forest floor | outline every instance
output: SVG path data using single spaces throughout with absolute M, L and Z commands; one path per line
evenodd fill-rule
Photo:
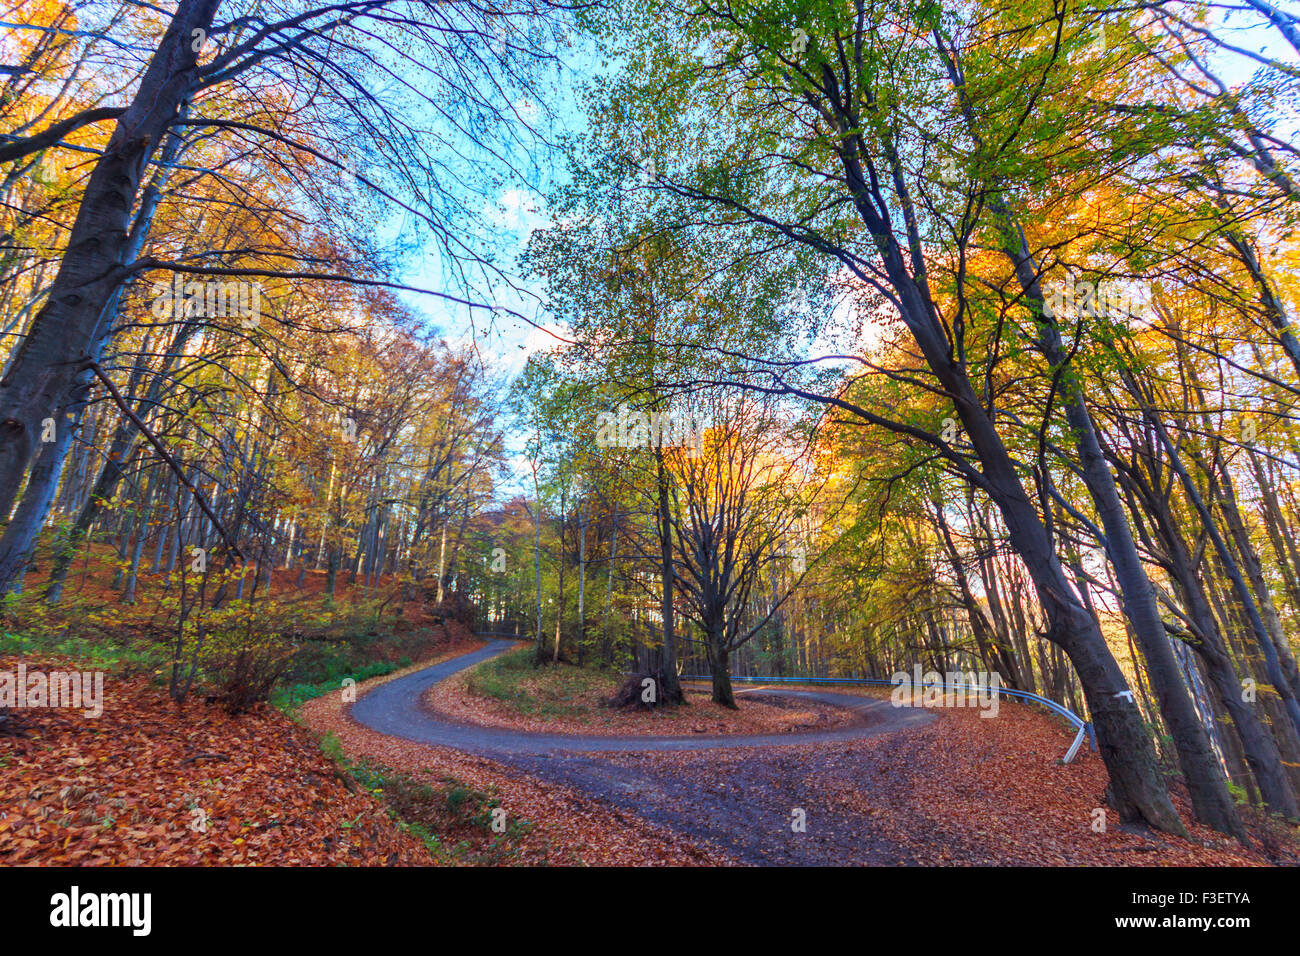
M 232 717 L 213 701 L 194 695 L 178 708 L 154 676 L 127 668 L 107 668 L 102 713 L 94 717 L 75 709 L 35 708 L 10 711 L 0 729 L 0 865 L 445 865 L 673 863 L 686 864 L 720 860 L 719 854 L 677 845 L 667 831 L 560 786 L 544 784 L 453 751 L 406 761 L 381 738 L 365 749 L 356 746 L 356 725 L 345 721 L 338 738 L 322 728 L 344 703 L 342 691 L 334 689 L 299 708 L 315 731 L 268 704 Z M 452 621 L 450 643 L 436 645 L 411 667 L 366 682 L 367 688 L 483 646 Z M 72 670 L 103 664 L 58 656 L 0 655 L 0 672 Z M 495 828 L 493 811 L 504 804 L 513 809 Z M 529 807 L 528 818 L 513 815 L 514 807 Z
M 1106 813 L 1104 833 L 1094 830 L 1107 777 L 1100 759 L 1090 753 L 1068 766 L 1058 761 L 1070 737 L 1044 716 L 1019 707 L 1015 712 L 990 722 L 969 711 L 942 711 L 931 725 L 856 741 L 795 747 L 608 754 L 570 754 L 560 758 L 509 757 L 514 766 L 596 796 L 670 828 L 688 840 L 712 842 L 738 863 L 796 865 L 1162 865 L 1260 865 L 1300 862 L 1294 840 L 1264 824 L 1255 827 L 1256 848 L 1249 851 L 1203 827 L 1193 826 L 1188 840 L 1119 824 L 1112 813 Z M 1191 819 L 1187 802 L 1176 796 L 1184 820 Z
M 1086 751 L 1068 766 L 1059 761 L 1073 734 L 1059 721 L 1031 707 L 1003 701 L 996 719 L 985 719 L 976 710 L 936 709 L 930 724 L 862 739 L 770 747 L 744 746 L 685 751 L 594 752 L 494 753 L 491 759 L 378 733 L 349 719 L 347 707 L 331 699 L 314 704 L 310 722 L 336 733 L 345 750 L 418 772 L 450 772 L 495 790 L 508 813 L 546 820 L 549 831 L 572 835 L 584 862 L 655 862 L 666 847 L 681 849 L 707 863 L 811 865 L 1260 865 L 1300 863 L 1294 832 L 1257 819 L 1250 822 L 1254 844 L 1250 850 L 1203 827 L 1192 825 L 1187 839 L 1120 824 L 1105 808 L 1106 771 L 1099 757 Z M 1174 792 L 1185 821 L 1191 817 L 1185 796 Z M 864 696 L 888 696 L 888 691 L 866 691 Z M 632 839 L 628 829 L 647 826 Z M 466 741 L 477 739 L 466 725 Z
M 709 690 L 697 687 L 685 688 L 689 706 L 649 710 L 612 708 L 606 704 L 623 682 L 623 677 L 610 672 L 560 663 L 536 669 L 531 646 L 490 659 L 434 685 L 424 697 L 425 706 L 443 717 L 485 726 L 506 727 L 541 733 L 656 736 L 693 733 L 714 735 L 786 733 L 843 726 L 853 720 L 853 713 L 842 708 L 796 697 L 769 696 L 739 697 L 739 710 L 711 703 Z
M 167 695 L 168 639 L 176 597 L 161 575 L 141 574 L 136 600 L 128 603 L 113 582 L 117 565 L 114 550 L 99 544 L 73 567 L 61 604 L 51 607 L 42 600 L 49 561 L 40 561 L 26 575 L 24 592 L 6 601 L 0 619 L 0 674 L 98 670 L 104 675 L 103 713 L 94 717 L 75 709 L 34 707 L 0 711 L 0 865 L 495 865 L 515 863 L 696 863 L 719 856 L 675 843 L 671 834 L 604 803 L 449 752 L 443 761 L 404 762 L 378 745 L 370 755 L 301 724 L 303 712 L 336 710 L 342 702 L 341 677 L 353 676 L 369 686 L 482 646 L 423 594 L 409 600 L 400 582 L 384 577 L 372 589 L 346 572 L 339 574 L 335 599 L 328 601 L 325 572 L 274 570 L 270 589 L 260 587 L 255 606 L 310 627 L 298 637 L 308 664 L 304 675 L 279 686 L 269 703 L 233 717 L 199 687 L 179 708 Z M 492 812 L 505 802 L 531 811 L 498 821 Z M 397 674 L 364 678 L 405 665 Z
M 396 825 L 382 802 L 359 786 L 323 752 L 317 736 L 265 703 L 234 717 L 212 701 L 193 696 L 179 708 L 151 675 L 110 670 L 105 676 L 102 714 L 93 717 L 75 709 L 35 708 L 10 711 L 0 736 L 0 864 L 85 865 L 385 865 L 430 863 L 426 843 Z M 14 672 L 21 662 L 28 672 L 85 669 L 86 663 L 66 658 L 0 656 L 0 672 Z M 463 639 L 430 656 L 426 663 L 468 650 Z M 469 821 L 449 820 L 446 830 L 469 829 Z

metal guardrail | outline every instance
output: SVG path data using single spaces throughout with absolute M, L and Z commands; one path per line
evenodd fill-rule
M 1033 693 L 999 686 L 994 693 L 1023 699 L 1039 704 L 1067 720 L 1077 728 L 1077 733 L 1062 762 L 1068 764 L 1075 758 L 1086 733 L 1092 750 L 1097 751 L 1095 734 L 1092 725 L 1059 703 Z M 896 681 L 883 679 L 821 678 L 782 678 L 736 677 L 732 676 L 731 681 L 766 683 L 846 685 L 860 685 L 900 686 Z M 922 688 L 938 689 L 942 688 L 967 689 L 974 685 L 945 682 L 941 683 L 921 683 Z M 681 675 L 679 680 L 711 681 L 710 675 Z

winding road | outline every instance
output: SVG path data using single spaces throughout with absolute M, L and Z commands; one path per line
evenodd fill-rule
M 430 745 L 447 746 L 484 755 L 701 750 L 724 748 L 793 746 L 853 740 L 925 724 L 934 716 L 920 709 L 894 707 L 886 701 L 854 695 L 780 689 L 753 689 L 747 693 L 802 698 L 849 709 L 856 717 L 849 725 L 830 730 L 758 735 L 606 736 L 536 733 L 450 721 L 425 709 L 420 702 L 427 689 L 456 673 L 518 646 L 516 641 L 492 640 L 483 648 L 378 686 L 352 705 L 352 718 L 378 732 Z
M 377 732 L 429 745 L 450 747 L 491 758 L 541 779 L 583 791 L 690 838 L 710 840 L 741 863 L 813 865 L 906 864 L 915 862 L 906 848 L 878 839 L 870 817 L 824 795 L 862 786 L 874 777 L 866 755 L 849 762 L 823 759 L 844 750 L 817 745 L 854 742 L 880 734 L 917 728 L 935 719 L 923 709 L 894 707 L 886 700 L 830 692 L 777 689 L 748 691 L 814 700 L 854 711 L 853 722 L 833 729 L 761 735 L 607 736 L 540 733 L 454 722 L 429 711 L 420 704 L 426 689 L 454 674 L 517 646 L 513 640 L 491 640 L 485 647 L 378 686 L 352 704 L 351 717 Z M 790 824 L 796 807 L 806 814 L 807 831 L 794 833 Z M 655 760 L 652 754 L 681 753 L 683 762 Z M 813 774 L 809 758 L 821 758 Z

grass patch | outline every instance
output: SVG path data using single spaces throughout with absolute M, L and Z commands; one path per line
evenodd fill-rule
M 329 676 L 312 682 L 299 682 L 279 687 L 271 698 L 272 704 L 284 712 L 291 714 L 305 702 L 328 693 L 341 690 L 343 678 L 352 678 L 358 683 L 371 678 L 383 676 L 409 666 L 413 663 L 408 656 L 395 661 L 375 661 L 350 667 L 350 661 L 341 658 L 336 661 Z
M 535 649 L 525 648 L 495 657 L 478 665 L 469 672 L 465 687 L 470 694 L 498 700 L 520 715 L 547 717 L 576 717 L 590 713 L 592 694 L 612 695 L 617 687 L 617 679 L 606 674 L 561 663 L 539 668 L 533 664 Z
M 346 755 L 336 735 L 327 731 L 321 739 L 321 750 L 343 772 L 381 801 L 398 827 L 420 839 L 437 864 L 484 866 L 511 864 L 519 858 L 521 840 L 532 829 L 532 823 L 508 817 L 495 793 L 480 791 L 451 776 L 443 776 L 437 784 L 367 761 L 353 763 Z
M 127 674 L 148 672 L 159 675 L 167 668 L 170 658 L 169 649 L 161 644 L 118 639 L 91 638 L 39 631 L 30 633 L 0 632 L 0 655 L 18 655 L 30 657 L 68 657 L 85 669 L 98 669 Z

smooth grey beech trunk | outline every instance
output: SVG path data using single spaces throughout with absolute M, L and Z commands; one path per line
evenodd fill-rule
M 984 468 L 990 494 L 1007 527 L 1011 545 L 1022 560 L 1048 622 L 1048 638 L 1063 649 L 1079 676 L 1096 731 L 1100 753 L 1111 774 L 1110 799 L 1123 819 L 1142 818 L 1162 829 L 1178 833 L 1185 832 L 1157 771 L 1152 744 L 1129 687 L 1095 619 L 1076 598 L 1036 508 L 1026 494 L 1003 443 L 964 373 L 957 375 L 938 354 L 931 365 L 937 364 L 945 388 L 954 395 L 957 411 Z
M 1282 672 L 1293 696 L 1300 695 L 1300 675 L 1278 612 L 1272 598 L 1259 555 L 1246 529 L 1238 507 L 1233 482 L 1221 455 L 1216 451 L 1216 461 L 1219 511 L 1223 514 L 1226 526 L 1238 553 L 1241 565 L 1253 590 L 1257 606 L 1269 637 L 1277 654 Z
M 861 130 L 870 124 L 860 113 L 856 97 L 860 79 L 846 61 L 841 63 L 842 77 L 831 63 L 823 63 L 814 89 L 805 88 L 804 96 L 827 123 L 828 141 L 842 170 L 846 197 L 863 225 L 878 265 L 868 271 L 846 250 L 838 258 L 866 285 L 892 289 L 892 302 L 926 364 L 953 405 L 981 468 L 968 467 L 967 477 L 987 495 L 1001 515 L 1010 542 L 1029 575 L 1035 595 L 1047 621 L 1046 637 L 1069 657 L 1080 680 L 1096 732 L 1098 748 L 1110 775 L 1108 798 L 1123 820 L 1143 820 L 1164 831 L 1186 834 L 1158 770 L 1153 745 L 1131 691 L 1096 620 L 1076 596 L 1055 549 L 1052 536 L 1026 492 L 1016 466 L 971 379 L 962 354 L 955 347 L 937 311 L 921 251 L 924 246 L 907 184 L 909 173 L 886 127 L 870 147 Z M 813 244 L 825 251 L 834 243 L 820 235 Z M 901 224 L 906 242 L 896 234 Z
M 1184 489 L 1185 494 L 1200 518 L 1243 611 L 1250 629 L 1263 656 L 1266 675 L 1276 690 L 1293 725 L 1300 729 L 1300 708 L 1285 676 L 1275 647 L 1235 557 L 1229 549 L 1198 488 L 1183 463 L 1177 449 L 1155 412 L 1137 389 L 1130 376 L 1126 373 L 1131 390 L 1142 402 L 1142 410 L 1154 433 L 1159 439 Z
M 1046 528 L 1024 488 L 1013 461 L 965 369 L 951 349 L 923 276 L 914 278 L 888 225 L 882 216 L 857 154 L 845 147 L 840 156 L 858 214 L 876 242 L 883 268 L 896 294 L 900 314 L 933 374 L 950 397 L 982 468 L 982 486 L 1001 514 L 1011 545 L 1023 562 L 1048 623 L 1046 636 L 1068 655 L 1080 680 L 1096 732 L 1098 748 L 1110 774 L 1109 799 L 1123 820 L 1143 820 L 1162 830 L 1184 835 L 1185 831 L 1158 771 L 1153 745 L 1131 691 L 1095 619 L 1075 596 Z
M 0 501 L 14 498 L 40 441 L 42 420 L 51 418 L 63 424 L 86 395 L 91 376 L 91 364 L 100 360 L 113 316 L 116 293 L 129 276 L 126 259 L 131 248 L 130 226 L 146 165 L 167 136 L 193 86 L 199 45 L 193 42 L 194 30 L 209 31 L 221 0 L 181 0 L 145 71 L 131 104 L 118 119 L 106 147 L 90 175 L 58 271 L 43 307 L 36 315 L 0 385 Z M 9 554 L 28 554 L 39 525 L 16 528 Z M 46 490 L 29 482 L 30 493 L 44 495 Z M 56 484 L 62 457 L 49 481 Z
M 605 606 L 602 624 L 601 651 L 601 659 L 603 666 L 612 663 L 611 649 L 609 635 L 609 622 L 612 606 L 612 597 L 614 574 L 617 558 L 617 511 L 611 523 L 610 545 Z
M 36 536 L 48 516 L 53 500 L 63 462 L 71 445 L 77 422 L 70 416 L 55 422 L 54 441 L 42 443 L 36 462 L 32 468 L 27 490 L 0 540 L 0 594 L 19 588 L 23 574 L 31 558 Z
M 1106 534 L 1105 546 L 1121 592 L 1124 610 L 1143 656 L 1159 709 L 1170 730 L 1197 818 L 1215 829 L 1246 841 L 1246 834 L 1227 784 L 1227 779 L 1189 692 L 1165 632 L 1157 598 L 1142 562 L 1112 473 L 1103 452 L 1078 379 L 1068 370 L 1059 378 L 1066 419 L 1073 436 L 1083 479 Z M 1005 248 L 1026 299 L 1026 305 L 1040 317 L 1038 349 L 1056 370 L 1069 360 L 1054 316 L 1049 315 L 1040 283 L 1038 265 L 1030 253 L 1022 232 L 1015 228 L 1015 244 Z M 1004 216 L 1005 234 L 1011 233 L 1010 221 Z
M 1197 818 L 1215 829 L 1246 841 L 1246 834 L 1227 784 L 1227 779 L 1185 683 L 1163 625 L 1156 595 L 1140 558 L 1127 517 L 1078 380 L 1067 368 L 1059 380 L 1066 420 L 1070 428 L 1085 484 L 1104 529 L 1106 552 L 1114 568 L 1125 612 L 1143 655 L 1159 707 L 1170 730 Z M 1028 308 L 1037 320 L 1037 348 L 1055 372 L 1069 361 L 1057 324 L 1060 317 L 1050 315 L 1040 281 L 1040 268 L 1002 195 L 995 192 L 987 205 L 1003 242 L 1002 252 L 1010 262 Z M 984 139 L 966 90 L 958 58 L 936 30 L 936 40 L 950 79 L 957 91 L 965 124 L 975 143 L 982 145 Z
M 67 576 L 78 547 L 85 538 L 106 503 L 112 499 L 124 474 L 124 463 L 129 459 L 136 440 L 136 426 L 124 415 L 115 427 L 104 464 L 87 499 L 83 504 L 73 524 L 58 542 L 45 594 L 47 603 L 57 604 L 61 599 Z M 197 328 L 197 323 L 186 323 L 168 348 L 168 355 L 159 371 L 153 374 L 144 398 L 136 403 L 136 414 L 144 417 L 157 402 L 166 381 L 166 375 L 186 342 Z M 132 377 L 134 382 L 127 392 L 128 399 L 133 395 L 146 370 L 138 367 Z M 0 586 L 3 581 L 3 568 L 0 568 Z
M 678 678 L 676 660 L 676 641 L 674 611 L 674 568 L 672 550 L 672 529 L 669 506 L 668 477 L 661 448 L 656 451 L 657 463 L 657 522 L 659 530 L 661 590 L 661 613 L 663 621 L 663 644 L 661 670 L 665 684 L 661 691 L 662 703 L 683 703 L 685 699 Z
M 969 623 L 982 659 L 986 667 L 997 672 L 1005 685 L 1012 689 L 1025 689 L 1014 656 L 993 631 L 974 596 L 964 565 L 952 539 L 951 532 L 943 512 L 943 503 L 937 500 L 933 504 L 940 538 L 954 573 L 959 595 L 966 610 Z
M 1196 630 L 1192 648 L 1204 662 L 1208 678 L 1220 695 L 1221 702 L 1231 718 L 1241 742 L 1244 757 L 1255 778 L 1262 798 L 1270 811 L 1292 818 L 1300 814 L 1300 807 L 1287 779 L 1278 745 L 1255 709 L 1243 700 L 1241 683 L 1193 565 L 1191 556 L 1168 503 L 1142 478 L 1134 475 L 1134 482 L 1140 484 L 1141 495 L 1164 544 L 1170 573 L 1183 599 L 1183 603 Z
M 588 522 L 589 503 L 585 498 L 578 512 L 579 540 L 578 563 L 577 629 L 578 637 L 578 662 L 581 667 L 585 654 L 586 630 L 585 608 L 586 559 L 586 542 Z

